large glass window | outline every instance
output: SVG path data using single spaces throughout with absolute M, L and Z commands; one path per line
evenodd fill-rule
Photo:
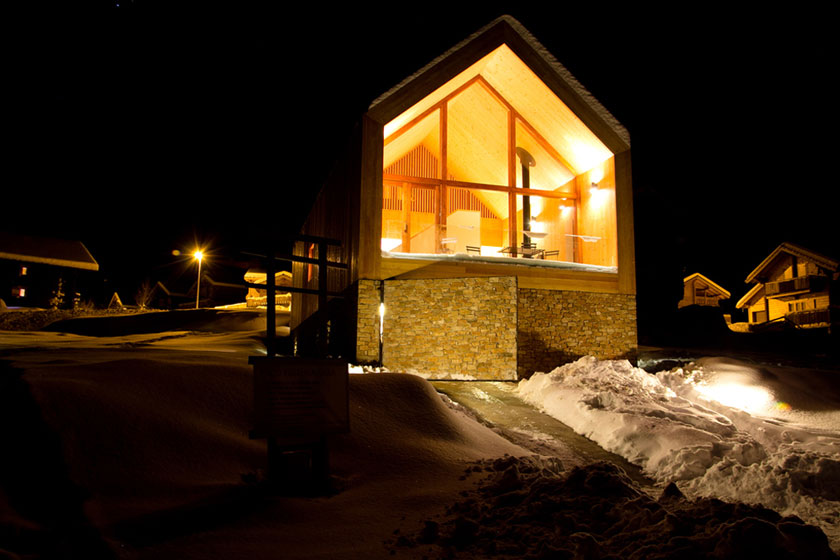
M 596 140 L 574 144 L 579 123 L 557 117 L 565 108 L 556 97 L 542 103 L 534 92 L 539 88 L 522 88 L 515 73 L 525 67 L 508 51 L 500 51 L 496 64 L 488 63 L 487 68 L 500 68 L 499 75 L 478 75 L 442 89 L 394 120 L 401 125 L 387 127 L 383 156 L 382 250 L 391 253 L 476 256 L 517 259 L 539 259 L 616 266 L 615 187 L 613 160 L 608 150 L 598 151 Z M 527 109 L 516 106 L 527 103 Z

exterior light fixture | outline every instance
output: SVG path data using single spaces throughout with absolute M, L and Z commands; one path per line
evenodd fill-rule
M 201 265 L 203 257 L 203 252 L 197 249 L 193 255 L 198 263 L 198 273 L 196 291 L 196 309 L 200 308 L 199 307 L 200 288 L 201 270 Z
M 590 188 L 590 193 L 594 194 L 594 193 L 598 192 L 599 188 L 599 184 L 595 182 L 592 182 Z
M 379 306 L 380 331 L 380 336 L 382 336 L 384 329 L 385 304 L 383 301 Z

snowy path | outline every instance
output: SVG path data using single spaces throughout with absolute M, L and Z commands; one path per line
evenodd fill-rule
M 610 462 L 624 469 L 629 477 L 643 488 L 653 487 L 653 481 L 642 474 L 641 469 L 617 454 L 608 452 L 591 440 L 578 434 L 565 424 L 539 410 L 519 397 L 516 392 L 517 384 L 504 382 L 462 381 L 431 381 L 434 388 L 454 402 L 464 407 L 503 436 L 517 444 L 539 454 L 558 457 L 567 469 L 577 466 L 583 466 L 598 461 Z

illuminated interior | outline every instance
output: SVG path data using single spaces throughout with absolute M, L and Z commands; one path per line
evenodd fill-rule
M 381 248 L 390 253 L 431 254 L 459 254 L 488 257 L 544 259 L 607 266 L 617 265 L 614 155 L 506 45 L 502 45 L 385 125 Z

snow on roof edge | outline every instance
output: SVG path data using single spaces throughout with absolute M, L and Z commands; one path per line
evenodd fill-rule
M 697 272 L 687 276 L 683 280 L 684 283 L 689 281 L 694 278 L 701 278 L 707 282 L 710 286 L 715 288 L 719 290 L 724 293 L 727 297 L 731 296 L 730 292 L 701 273 Z
M 808 249 L 790 242 L 783 242 L 772 251 L 746 278 L 745 283 L 749 283 L 754 282 L 763 269 L 767 267 L 778 255 L 784 252 L 800 257 L 804 257 L 812 260 L 823 267 L 833 270 L 837 270 L 840 265 L 837 261 Z
M 628 131 L 556 58 L 556 57 L 541 44 L 538 39 L 517 20 L 509 15 L 502 15 L 455 45 L 375 99 L 368 107 L 369 111 L 442 61 L 460 50 L 493 27 L 502 22 L 506 23 L 530 45 L 534 50 L 581 98 L 585 103 L 591 107 L 602 120 L 629 146 L 630 142 L 630 136 Z

